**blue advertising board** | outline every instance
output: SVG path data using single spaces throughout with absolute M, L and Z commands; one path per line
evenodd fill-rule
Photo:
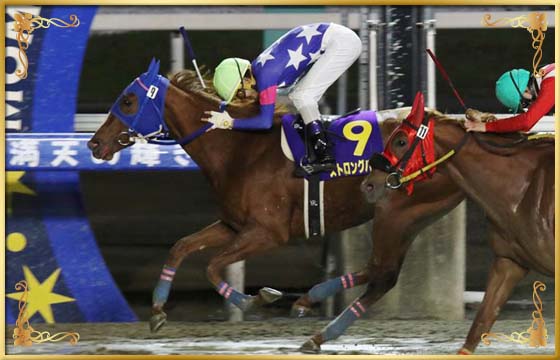
M 6 127 L 8 134 L 7 155 L 6 252 L 6 319 L 8 324 L 14 324 L 18 314 L 18 300 L 21 294 L 13 288 L 19 280 L 26 280 L 29 288 L 28 313 L 31 322 L 133 321 L 137 319 L 113 279 L 101 255 L 84 210 L 79 187 L 79 170 L 104 168 L 92 159 L 86 147 L 87 135 L 67 135 L 57 138 L 52 134 L 32 135 L 36 133 L 68 133 L 73 131 L 80 77 L 90 29 L 97 8 L 92 6 L 58 6 L 26 7 L 21 10 L 46 18 L 69 19 L 70 15 L 77 15 L 80 25 L 72 28 L 51 27 L 38 29 L 31 36 L 27 54 L 29 60 L 28 77 L 20 80 L 14 73 L 21 65 L 18 60 L 18 46 L 13 28 L 13 14 L 19 7 L 11 6 L 6 11 Z M 136 162 L 149 161 L 155 165 L 155 159 L 130 154 L 105 165 L 109 168 L 118 167 L 120 161 Z M 167 161 L 178 161 L 171 152 Z
M 161 170 L 194 170 L 199 168 L 180 145 L 137 144 L 115 153 L 112 159 L 108 161 L 101 160 L 94 158 L 91 152 L 87 147 L 87 142 L 93 135 L 86 133 L 44 133 L 38 134 L 14 133 L 7 135 L 6 148 L 6 166 L 8 171 L 59 171 L 82 170 L 107 171 L 116 170 L 127 171 L 156 169 Z

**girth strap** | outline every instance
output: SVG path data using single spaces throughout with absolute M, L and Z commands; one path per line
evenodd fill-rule
M 304 215 L 305 231 L 308 238 L 312 240 L 319 239 L 323 236 L 324 231 L 323 216 L 323 206 L 322 201 L 323 183 L 320 179 L 320 174 L 313 174 L 304 181 L 305 190 L 304 191 L 305 194 L 304 199 L 305 202 L 304 207 Z

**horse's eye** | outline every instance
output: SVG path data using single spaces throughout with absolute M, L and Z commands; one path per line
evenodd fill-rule
M 400 146 L 404 146 L 406 145 L 406 141 L 401 139 L 401 140 L 398 141 L 398 145 Z
M 131 106 L 132 104 L 132 103 L 128 98 L 124 97 L 123 100 L 123 104 L 126 106 Z

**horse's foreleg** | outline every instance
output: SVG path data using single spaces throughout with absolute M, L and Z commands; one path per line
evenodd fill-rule
M 352 325 L 354 321 L 363 316 L 368 308 L 378 300 L 396 284 L 400 267 L 393 271 L 383 270 L 379 268 L 369 268 L 370 280 L 366 292 L 351 304 L 336 318 L 318 333 L 313 336 L 300 347 L 300 351 L 307 353 L 316 353 L 320 351 L 320 345 L 327 341 L 334 340 L 344 333 L 348 327 Z
M 228 302 L 233 304 L 244 311 L 255 304 L 269 303 L 275 301 L 281 297 L 282 293 L 273 289 L 263 287 L 257 296 L 249 296 L 235 289 L 222 279 L 222 274 L 223 270 L 226 266 L 275 247 L 280 243 L 269 231 L 257 225 L 241 231 L 232 243 L 219 254 L 210 260 L 207 270 L 207 275 L 209 280 L 215 287 L 219 294 L 223 296 Z
M 527 269 L 522 267 L 510 259 L 499 257 L 494 260 L 490 270 L 485 293 L 483 300 L 471 327 L 464 345 L 458 352 L 458 354 L 472 354 L 481 340 L 481 335 L 486 332 L 489 332 L 497 317 L 502 306 L 510 296 L 513 289 L 520 280 L 524 278 L 528 271 Z
M 291 313 L 292 317 L 303 317 L 307 315 L 311 308 L 312 304 L 320 302 L 333 295 L 343 290 L 349 289 L 367 283 L 369 278 L 367 269 L 361 271 L 347 274 L 336 278 L 330 279 L 314 286 L 304 295 L 299 298 L 292 306 Z
M 391 216 L 388 220 L 376 214 L 377 218 L 374 221 L 372 238 L 373 242 L 373 250 L 368 262 L 367 271 L 368 284 L 366 292 L 349 306 L 336 318 L 327 325 L 324 329 L 317 333 L 300 347 L 300 351 L 308 353 L 315 353 L 320 351 L 320 345 L 327 341 L 335 339 L 341 335 L 356 319 L 362 316 L 367 308 L 378 300 L 392 288 L 396 284 L 403 260 L 406 247 L 399 246 L 402 242 L 404 236 L 395 230 L 389 234 L 383 233 L 384 229 L 389 229 L 394 228 Z
M 211 225 L 196 233 L 180 239 L 174 245 L 170 251 L 167 261 L 166 261 L 157 284 L 153 292 L 152 304 L 152 319 L 150 324 L 152 331 L 157 331 L 165 322 L 166 316 L 163 311 L 163 307 L 167 300 L 171 287 L 174 275 L 176 270 L 186 256 L 195 252 L 206 248 L 223 246 L 233 239 L 236 234 L 231 228 L 219 221 Z

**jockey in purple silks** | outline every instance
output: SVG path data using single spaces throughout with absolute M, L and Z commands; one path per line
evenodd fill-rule
M 306 141 L 311 144 L 314 154 L 308 154 L 307 172 L 312 173 L 333 170 L 335 163 L 328 140 L 322 125 L 318 102 L 327 89 L 351 66 L 361 53 L 361 40 L 351 29 L 337 24 L 329 23 L 317 23 L 303 26 L 292 29 L 271 45 L 252 62 L 238 58 L 229 58 L 222 61 L 216 69 L 213 81 L 216 90 L 227 105 L 236 95 L 243 97 L 246 90 L 255 88 L 258 93 L 260 108 L 259 114 L 248 118 L 234 119 L 226 112 L 208 112 L 202 120 L 213 123 L 213 128 L 240 130 L 266 130 L 272 127 L 277 88 L 288 88 L 288 96 L 300 114 L 305 124 Z

